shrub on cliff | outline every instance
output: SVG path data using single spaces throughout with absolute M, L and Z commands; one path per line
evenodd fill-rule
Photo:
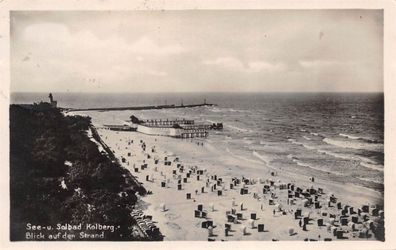
M 120 192 L 128 188 L 124 176 L 124 169 L 107 157 L 100 153 L 95 143 L 87 137 L 86 132 L 89 128 L 91 121 L 89 117 L 70 116 L 64 117 L 58 110 L 41 104 L 26 106 L 10 105 L 10 166 L 11 240 L 24 240 L 26 223 L 34 223 L 42 225 L 55 225 L 59 223 L 69 223 L 73 224 L 86 223 L 107 223 L 121 226 L 115 233 L 107 236 L 107 240 L 120 240 L 131 239 L 130 223 L 132 223 L 130 215 L 131 207 L 137 199 L 134 193 L 129 192 L 127 196 L 121 196 Z M 66 160 L 72 164 L 65 164 Z M 61 185 L 62 180 L 65 186 Z

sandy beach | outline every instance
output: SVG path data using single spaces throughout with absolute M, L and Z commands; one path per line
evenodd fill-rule
M 322 5 L 308 0 L 296 8 L 288 2 L 278 4 L 232 1 L 230 6 L 198 0 L 179 5 L 183 1 L 167 4 L 163 1 L 139 1 L 118 7 L 108 1 L 98 1 L 75 8 L 52 7 L 42 0 L 34 1 L 23 9 L 13 8 L 5 16 L 7 51 L 6 80 L 10 80 L 2 95 L 8 110 L 4 110 L 9 154 L 5 154 L 10 166 L 7 174 L 9 194 L 10 240 L 73 240 L 72 236 L 53 238 L 30 235 L 26 223 L 42 228 L 58 224 L 106 224 L 115 226 L 113 232 L 92 232 L 93 236 L 74 240 L 137 241 L 336 241 L 374 241 L 385 244 L 385 187 L 388 193 L 394 182 L 389 132 L 394 131 L 389 114 L 389 70 L 394 69 L 389 54 L 389 17 L 392 13 L 390 1 L 379 1 L 371 6 L 368 1 L 345 3 L 327 1 Z M 387 230 L 391 225 L 392 208 L 386 208 Z M 392 240 L 391 231 L 386 230 L 386 241 Z M 83 234 L 93 231 L 87 227 Z M 78 232 L 74 227 L 70 235 Z
M 258 161 L 238 158 L 230 152 L 224 151 L 203 140 L 183 140 L 166 137 L 152 136 L 134 132 L 113 131 L 99 128 L 98 132 L 104 142 L 112 149 L 122 165 L 131 171 L 151 194 L 141 197 L 138 208 L 146 214 L 151 215 L 164 236 L 164 240 L 318 240 L 352 239 L 357 240 L 375 239 L 371 231 L 366 231 L 379 216 L 371 216 L 374 207 L 369 206 L 370 212 L 358 211 L 363 205 L 372 205 L 383 202 L 377 200 L 380 196 L 376 191 L 349 184 L 342 185 L 322 179 L 310 179 L 309 175 L 301 175 L 276 169 Z M 241 189 L 245 190 L 243 195 Z

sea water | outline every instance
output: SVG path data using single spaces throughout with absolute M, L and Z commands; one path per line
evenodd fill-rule
M 78 108 L 121 107 L 151 105 L 176 104 L 191 104 L 204 102 L 218 104 L 211 106 L 181 109 L 172 109 L 137 111 L 88 112 L 96 125 L 111 124 L 122 124 L 132 115 L 145 119 L 168 119 L 179 118 L 194 119 L 198 123 L 222 122 L 224 126 L 223 131 L 210 131 L 210 135 L 205 140 L 209 143 L 247 161 L 259 161 L 270 166 L 327 179 L 342 183 L 347 182 L 377 190 L 383 191 L 384 169 L 384 93 L 153 93 L 103 93 L 99 94 L 89 93 L 53 93 L 59 107 Z M 48 93 L 12 93 L 10 103 L 29 103 L 47 100 Z

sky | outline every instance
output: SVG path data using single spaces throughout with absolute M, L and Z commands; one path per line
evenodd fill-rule
M 193 10 L 155 11 L 11 11 L 11 92 L 339 92 L 383 92 L 383 10 Z

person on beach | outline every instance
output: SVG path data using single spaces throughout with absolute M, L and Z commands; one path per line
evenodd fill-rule
M 302 227 L 302 220 L 300 218 L 299 223 L 299 227 Z
M 275 216 L 275 209 L 273 209 L 273 216 Z

